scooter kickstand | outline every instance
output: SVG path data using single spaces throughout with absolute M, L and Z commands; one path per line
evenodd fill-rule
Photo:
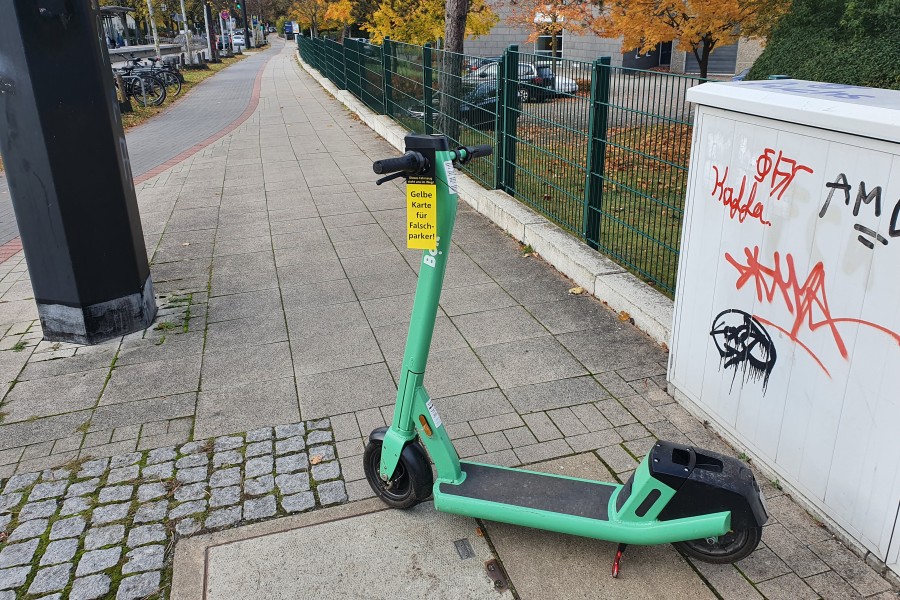
M 613 564 L 612 569 L 612 577 L 617 578 L 619 573 L 620 567 L 620 561 L 627 546 L 627 544 L 619 543 Z

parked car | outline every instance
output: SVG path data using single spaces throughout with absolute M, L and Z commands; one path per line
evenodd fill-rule
M 467 58 L 464 65 L 464 71 L 469 72 L 474 71 L 485 65 L 493 63 L 499 63 L 503 57 L 480 57 L 476 58 Z
M 238 33 L 233 34 L 233 44 L 235 48 L 245 48 L 245 43 L 244 34 Z
M 495 118 L 497 109 L 498 91 L 497 79 L 490 81 L 484 82 L 477 85 L 463 98 L 460 107 L 460 121 L 476 129 L 493 130 L 495 125 Z
M 465 124 L 478 129 L 493 129 L 497 107 L 498 91 L 497 80 L 481 81 L 473 87 L 465 88 L 460 102 L 458 119 Z M 425 110 L 423 104 L 416 104 L 404 110 L 406 116 L 422 121 L 425 117 Z M 433 114 L 437 115 L 440 111 L 440 94 L 436 93 L 433 102 Z
M 522 102 L 550 100 L 555 94 L 555 77 L 551 68 L 540 64 L 520 63 L 518 67 L 520 87 L 519 96 Z M 462 77 L 464 85 L 476 86 L 480 83 L 486 81 L 497 81 L 500 67 L 499 63 L 489 63 Z
M 572 95 L 576 93 L 578 88 L 577 83 L 572 79 L 559 75 L 555 75 L 555 82 L 554 87 L 556 95 Z

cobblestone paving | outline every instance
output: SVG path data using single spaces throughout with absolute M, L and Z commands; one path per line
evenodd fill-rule
M 114 598 L 118 600 L 168 597 L 174 543 L 179 538 L 345 502 L 347 498 L 329 419 L 252 430 L 244 434 L 226 436 L 101 459 L 74 461 L 55 469 L 15 475 L 0 483 L 0 599 L 49 597 L 79 599 Z

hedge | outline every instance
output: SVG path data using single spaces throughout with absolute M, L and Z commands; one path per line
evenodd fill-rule
M 794 0 L 791 12 L 782 19 L 769 38 L 766 48 L 749 73 L 748 79 L 763 79 L 773 74 L 785 74 L 797 79 L 886 88 L 900 89 L 900 0 Z

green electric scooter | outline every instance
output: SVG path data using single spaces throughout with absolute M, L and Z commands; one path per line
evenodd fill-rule
M 407 178 L 408 240 L 410 247 L 425 248 L 420 269 L 392 424 L 372 431 L 363 457 L 365 474 L 374 492 L 389 506 L 405 509 L 433 495 L 436 509 L 445 512 L 620 543 L 611 570 L 616 578 L 625 545 L 674 543 L 684 554 L 711 563 L 732 563 L 749 555 L 756 548 L 768 515 L 760 489 L 751 470 L 739 460 L 701 449 L 664 441 L 657 442 L 624 485 L 547 474 L 460 460 L 423 382 L 457 210 L 455 163 L 464 164 L 475 157 L 491 155 L 491 146 L 475 146 L 450 150 L 446 137 L 410 134 L 405 138 L 406 152 L 402 157 L 377 161 L 372 165 L 376 174 L 387 174 L 378 183 L 401 177 Z M 431 460 L 436 467 L 437 479 L 432 475 Z

